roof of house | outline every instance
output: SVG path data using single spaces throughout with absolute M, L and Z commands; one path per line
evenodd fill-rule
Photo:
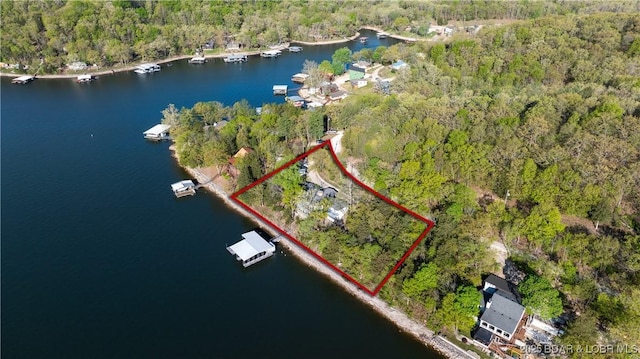
M 355 66 L 350 67 L 349 71 L 350 70 L 351 71 L 365 73 L 365 69 L 354 65 Z
M 511 290 L 509 285 L 507 281 L 503 278 L 497 276 L 493 274 L 491 274 L 485 279 L 485 283 L 489 283 L 491 284 L 498 289 L 503 291 L 510 292 Z
M 524 313 L 525 308 L 516 302 L 502 295 L 502 291 L 498 291 L 492 296 L 490 305 L 482 315 L 480 319 L 512 335 L 516 328 Z
M 271 245 L 262 237 L 255 231 L 253 231 L 242 234 L 243 240 L 229 247 L 230 251 L 244 261 L 262 252 L 267 251 L 271 249 Z
M 484 281 L 485 284 L 484 287 L 485 292 L 488 292 L 488 294 L 494 294 L 490 291 L 487 291 L 488 288 L 495 287 L 497 291 L 501 292 L 504 296 L 512 300 L 517 301 L 517 296 L 514 292 L 514 288 L 503 278 L 497 276 L 491 273 Z
M 248 147 L 241 147 L 229 160 L 229 161 L 231 164 L 235 164 L 236 159 L 239 158 L 243 158 L 254 150 Z

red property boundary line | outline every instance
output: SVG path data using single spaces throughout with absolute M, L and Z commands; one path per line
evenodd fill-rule
M 407 258 L 425 237 L 434 226 L 434 222 L 402 206 L 374 190 L 359 180 L 347 171 L 337 157 L 330 140 L 328 140 L 291 160 L 254 182 L 234 193 L 230 197 L 230 199 L 266 223 L 317 259 L 370 295 L 375 296 L 382 288 Z M 373 291 L 369 289 L 339 268 L 312 250 L 268 219 L 240 200 L 238 196 L 246 192 L 269 179 L 286 168 L 324 147 L 328 147 L 332 158 L 343 174 L 353 181 L 362 188 L 371 193 L 385 202 L 410 215 L 420 221 L 424 222 L 427 226 L 407 251 L 376 287 Z

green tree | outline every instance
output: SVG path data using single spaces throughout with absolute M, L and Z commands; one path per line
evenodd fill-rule
M 529 275 L 518 287 L 523 298 L 522 303 L 526 308 L 528 313 L 539 315 L 542 319 L 550 319 L 559 316 L 563 311 L 563 306 L 559 291 L 551 286 L 550 282 L 546 279 L 535 275 Z
M 419 270 L 415 272 L 413 277 L 405 279 L 403 282 L 402 289 L 403 293 L 409 297 L 415 299 L 424 299 L 424 293 L 437 288 L 438 284 L 437 280 L 438 276 L 438 266 L 432 262 L 421 266 Z

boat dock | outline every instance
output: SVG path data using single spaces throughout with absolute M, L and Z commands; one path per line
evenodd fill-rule
M 302 47 L 296 46 L 291 46 L 288 48 L 289 52 L 293 52 L 295 53 L 300 52 L 304 49 Z
M 157 124 L 143 133 L 145 139 L 154 140 L 163 140 L 170 139 L 169 132 L 171 126 L 164 124 Z
M 195 183 L 191 180 L 182 180 L 171 185 L 171 188 L 177 199 L 186 196 L 191 196 L 195 195 L 196 191 L 196 187 Z
M 92 81 L 96 79 L 96 77 L 95 76 L 86 74 L 87 75 L 81 75 L 77 76 L 76 81 L 78 83 L 87 83 Z
M 160 71 L 161 69 L 160 65 L 153 63 L 145 63 L 135 67 L 134 72 L 140 74 L 146 74 Z
M 229 63 L 244 62 L 248 60 L 248 56 L 243 54 L 233 54 L 228 56 L 223 59 L 224 62 Z
M 12 82 L 14 84 L 25 84 L 30 82 L 34 80 L 35 78 L 35 76 L 27 75 L 23 75 L 25 76 L 20 76 L 13 79 Z
M 188 63 L 193 64 L 203 64 L 208 61 L 207 60 L 205 56 L 196 56 L 188 60 Z
M 279 50 L 269 50 L 267 51 L 262 51 L 260 54 L 261 57 L 266 58 L 275 58 L 281 55 L 282 52 Z
M 251 265 L 261 261 L 274 255 L 276 249 L 272 239 L 272 241 L 268 241 L 255 230 L 242 234 L 242 240 L 230 246 L 226 247 L 227 251 L 233 255 L 234 255 L 237 260 L 240 261 L 245 268 Z
M 309 75 L 304 73 L 298 73 L 296 74 L 291 77 L 292 82 L 299 83 L 304 83 L 309 77 Z
M 273 87 L 273 91 L 274 95 L 286 95 L 288 91 L 288 86 L 286 85 L 274 85 Z

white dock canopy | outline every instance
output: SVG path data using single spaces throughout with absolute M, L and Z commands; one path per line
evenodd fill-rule
M 161 124 L 157 124 L 148 130 L 142 133 L 147 138 L 161 138 L 166 137 L 171 126 L 169 125 Z
M 286 95 L 286 94 L 288 91 L 288 86 L 286 85 L 274 85 L 273 87 L 273 91 L 275 95 Z
M 247 233 L 242 234 L 243 240 L 227 248 L 231 254 L 235 254 L 238 258 L 244 262 L 257 255 L 263 252 L 270 252 L 274 251 L 273 245 L 269 243 L 255 231 L 252 231 Z
M 25 75 L 24 76 L 17 77 L 12 80 L 12 83 L 23 84 L 27 83 L 33 80 L 34 80 L 35 76 Z
M 196 186 L 195 185 L 192 180 L 183 180 L 179 182 L 177 182 L 172 184 L 171 187 L 174 192 L 178 192 L 186 190 L 192 189 Z

